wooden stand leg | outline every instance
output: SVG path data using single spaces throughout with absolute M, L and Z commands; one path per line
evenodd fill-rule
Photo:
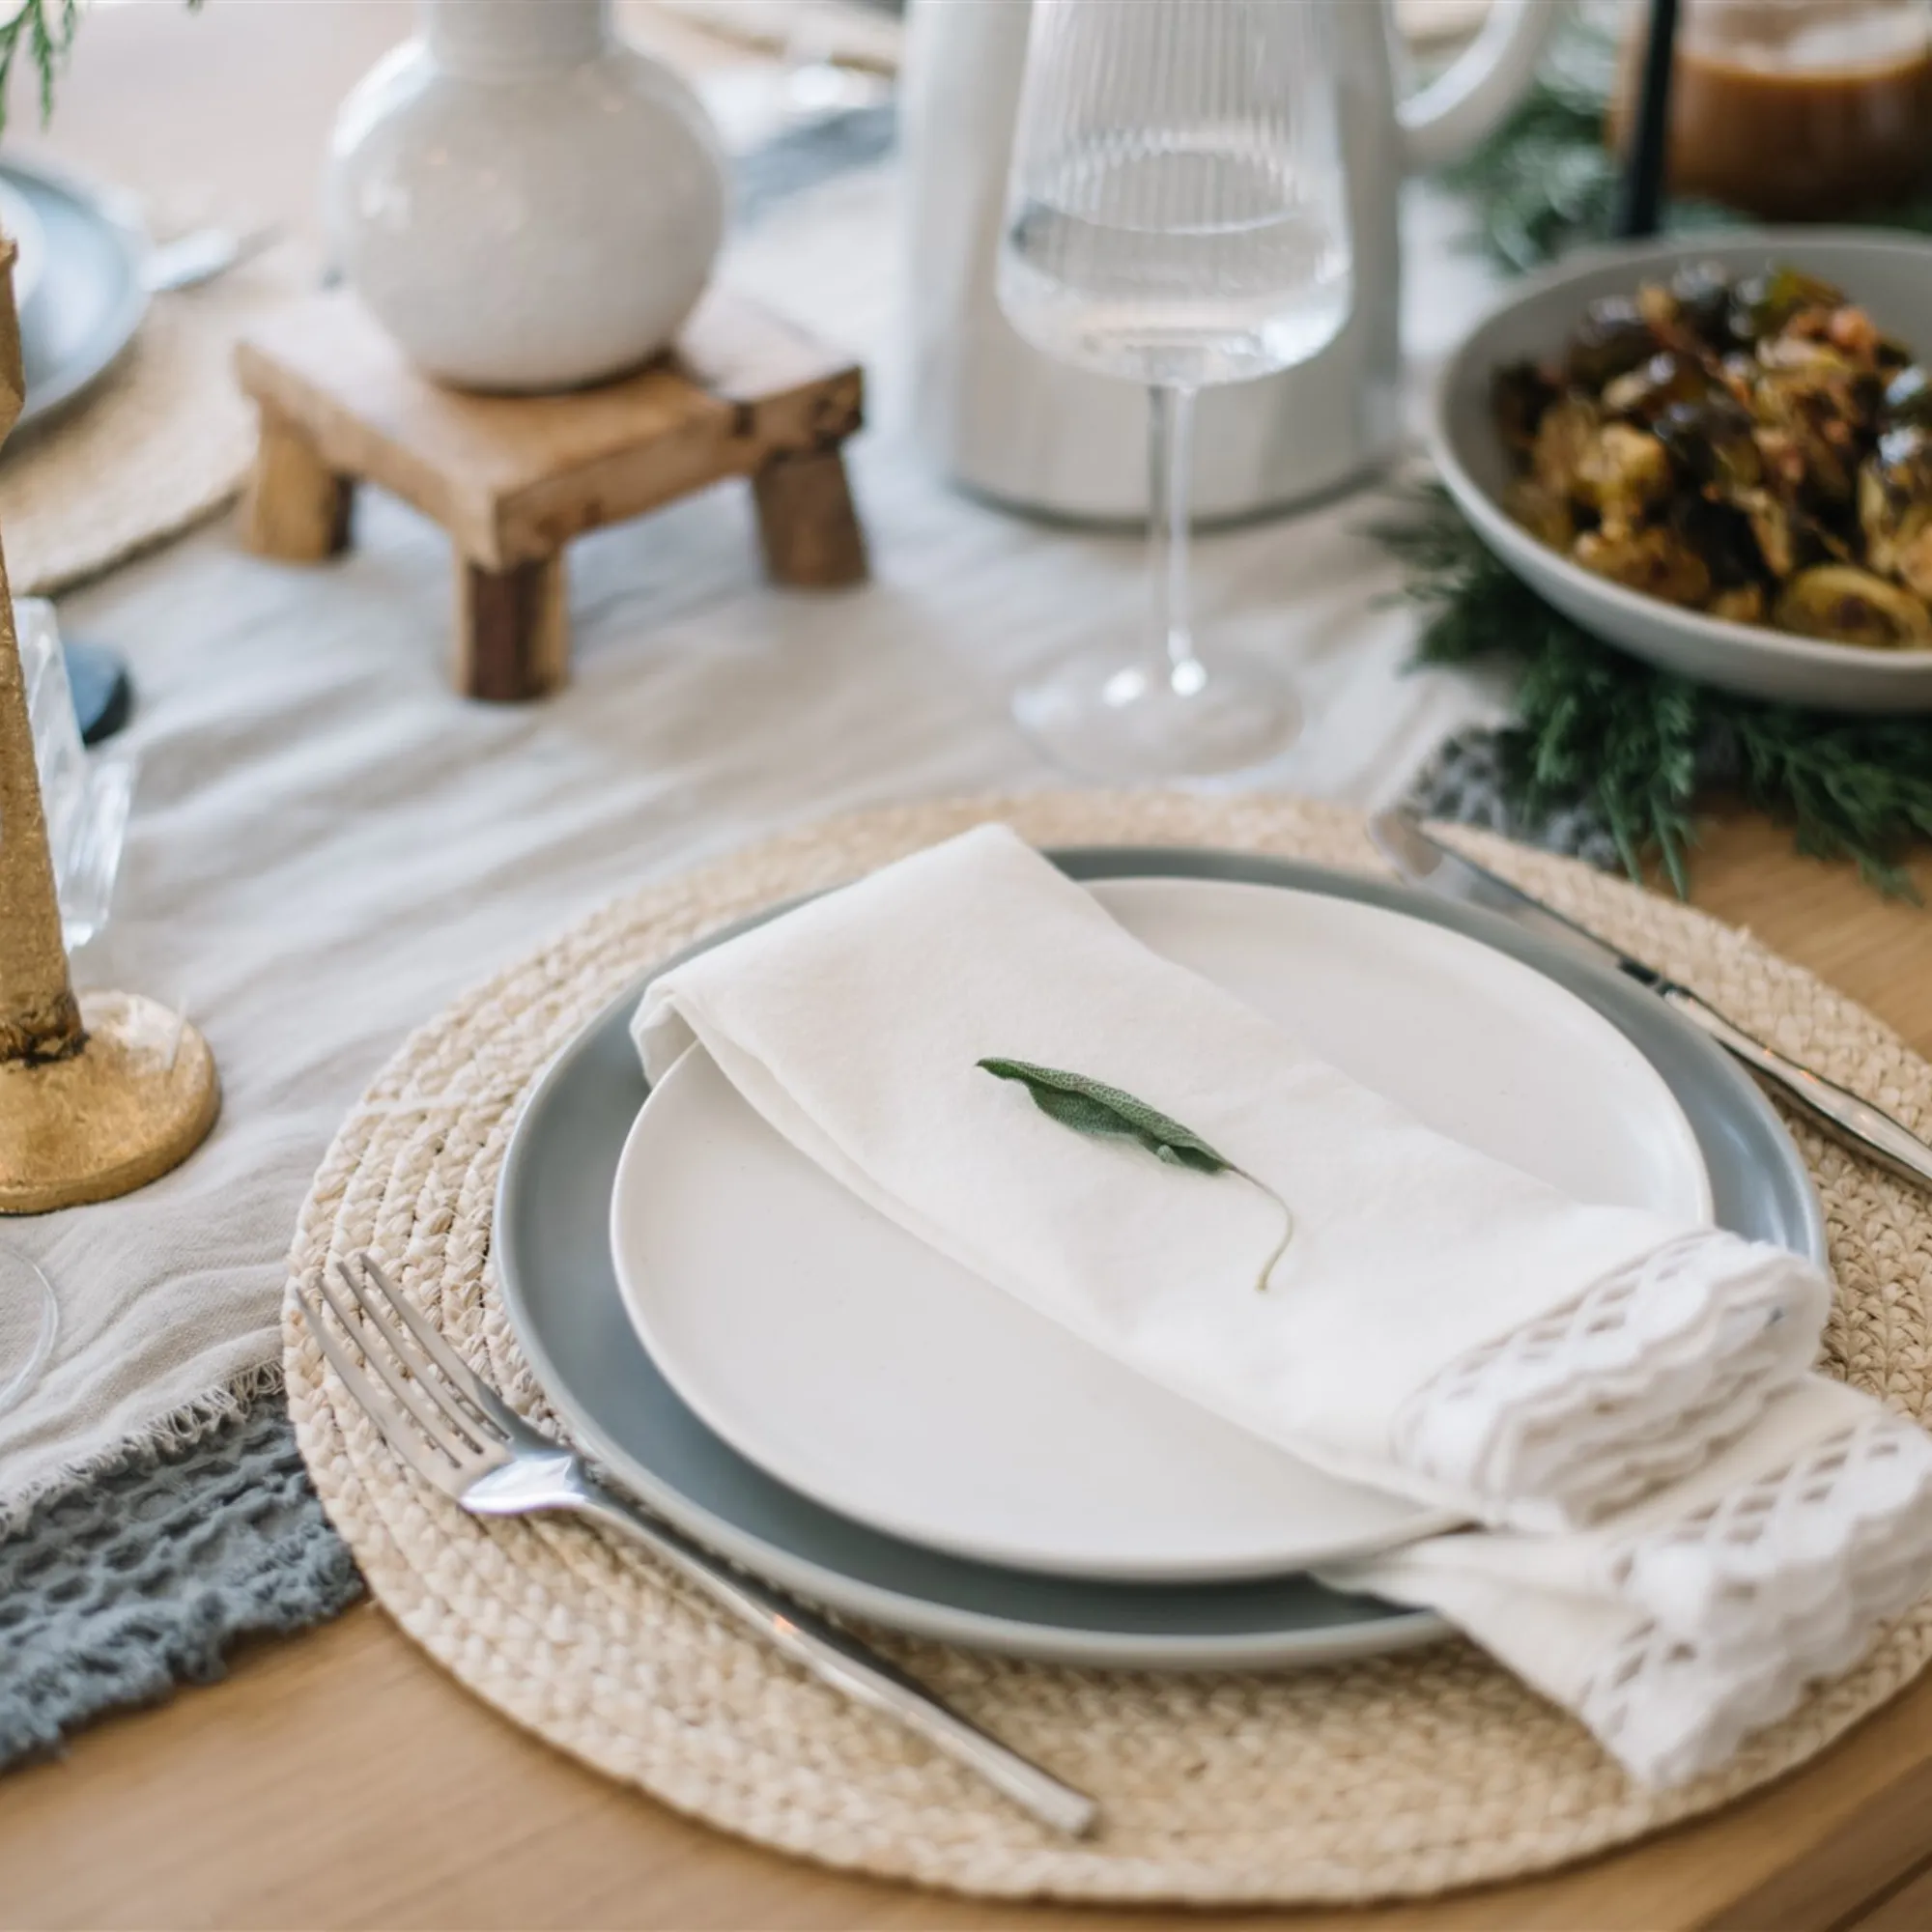
M 802 587 L 836 587 L 863 582 L 868 573 L 866 548 L 839 448 L 775 457 L 753 474 L 753 485 L 766 571 L 774 582 Z
M 545 696 L 567 682 L 569 640 L 564 559 L 561 554 L 497 573 L 459 557 L 455 683 L 462 695 L 493 701 L 520 701 Z
M 257 554 L 291 562 L 318 562 L 348 548 L 355 488 L 351 480 L 328 469 L 309 437 L 268 410 L 262 411 L 259 443 L 244 500 L 242 528 L 244 544 Z

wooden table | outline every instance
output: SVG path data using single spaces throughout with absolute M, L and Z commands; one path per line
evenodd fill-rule
M 583 1770 L 497 1719 L 429 1663 L 367 1605 L 329 1628 L 244 1654 L 227 1682 L 90 1730 L 64 1759 L 0 1778 L 0 1926 L 196 1926 L 1146 1927 L 1174 1916 L 987 1905 L 830 1874 L 729 1840 Z M 1932 1681 L 1928 1679 L 1800 1775 L 1708 1820 L 1558 1876 L 1443 1901 L 1372 1912 L 1226 1915 L 1216 1923 L 1454 1932 L 1557 1927 L 1611 1932 L 1699 1926 L 1904 1928 L 1932 1925 Z M 409 9 L 379 0 L 329 8 L 312 4 L 230 5 L 194 19 L 163 6 L 119 9 L 89 21 L 61 112 L 59 153 L 150 185 L 202 178 L 241 142 L 255 213 L 300 210 L 334 99 L 407 22 Z M 1877 899 L 1846 870 L 1795 859 L 1782 833 L 1743 817 L 1713 824 L 1696 866 L 1696 898 L 1866 1002 L 1921 1052 L 1932 1052 L 1932 915 Z M 247 219 L 250 208 L 229 204 L 199 215 Z M 220 112 L 194 109 L 218 85 Z M 118 37 L 118 62 L 97 51 Z
M 371 1605 L 325 1630 L 247 1654 L 227 1682 L 82 1735 L 67 1759 L 0 1779 L 0 1926 L 634 1926 L 658 1928 L 1148 1927 L 1147 1914 L 993 1906 L 838 1876 L 734 1843 L 580 1767 L 494 1716 L 431 1664 Z M 1216 1923 L 1391 1932 L 1484 1932 L 1554 1927 L 1631 1932 L 1709 1926 L 1896 1931 L 1932 1924 L 1932 1680 L 1926 1680 L 1796 1776 L 1714 1817 L 1563 1874 L 1438 1902 L 1362 1913 L 1240 1914 Z M 1753 818 L 1713 823 L 1696 864 L 1697 901 L 1838 984 L 1886 1018 L 1919 1051 L 1932 1054 L 1932 914 L 1878 899 L 1847 870 L 1796 859 L 1782 834 Z M 1932 897 L 1932 862 L 1918 870 Z

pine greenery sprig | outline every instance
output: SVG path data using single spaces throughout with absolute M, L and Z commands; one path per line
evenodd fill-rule
M 24 48 L 34 71 L 42 122 L 45 123 L 51 116 L 57 80 L 71 50 L 82 13 L 81 0 L 20 0 L 16 13 L 0 24 L 0 132 L 6 128 L 11 84 L 16 61 Z M 190 10 L 198 10 L 203 0 L 186 0 Z
M 1842 717 L 1771 705 L 1690 682 L 1604 646 L 1536 596 L 1488 551 L 1438 484 L 1416 491 L 1371 531 L 1410 572 L 1406 594 L 1427 610 L 1416 660 L 1433 665 L 1504 664 L 1518 672 L 1513 724 L 1500 735 L 1504 782 L 1513 807 L 1534 818 L 1585 798 L 1596 805 L 1634 877 L 1654 858 L 1681 895 L 1688 892 L 1688 860 L 1698 804 L 1727 789 L 1793 829 L 1798 849 L 1818 858 L 1851 858 L 1866 880 L 1889 894 L 1916 896 L 1901 857 L 1914 840 L 1932 838 L 1932 719 Z

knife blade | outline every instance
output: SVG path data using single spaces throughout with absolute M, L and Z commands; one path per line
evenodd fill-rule
M 1499 913 L 1518 924 L 1612 968 L 1655 994 L 1682 1017 L 1729 1051 L 1768 1091 L 1786 1098 L 1853 1151 L 1927 1189 L 1932 1189 L 1932 1148 L 1888 1113 L 1749 1034 L 1690 989 L 1435 838 L 1411 812 L 1391 810 L 1375 815 L 1369 825 L 1372 840 L 1403 879 L 1441 896 Z

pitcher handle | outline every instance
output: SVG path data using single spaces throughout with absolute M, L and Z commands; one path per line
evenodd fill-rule
M 1476 40 L 1440 76 L 1401 103 L 1398 109 L 1406 165 L 1411 171 L 1435 168 L 1455 160 L 1488 133 L 1521 98 L 1533 79 L 1546 43 L 1565 11 L 1559 0 L 1495 0 Z

